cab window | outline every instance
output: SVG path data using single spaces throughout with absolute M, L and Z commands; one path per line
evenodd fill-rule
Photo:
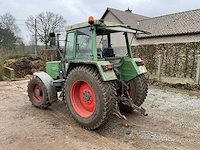
M 90 27 L 88 28 L 78 29 L 77 31 L 77 35 L 76 50 L 76 58 L 91 58 L 92 56 L 92 32 Z
M 65 52 L 66 58 L 72 58 L 73 56 L 74 43 L 74 39 L 75 35 L 74 32 L 69 33 L 67 34 L 66 43 L 66 54 Z

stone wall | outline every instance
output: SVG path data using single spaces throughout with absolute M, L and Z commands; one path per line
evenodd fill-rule
M 132 46 L 132 49 L 135 57 L 139 57 L 143 59 L 147 68 L 149 73 L 151 74 L 155 74 L 157 73 L 158 59 L 159 54 L 161 54 L 162 58 L 162 60 L 161 75 L 175 77 L 183 77 L 194 78 L 196 77 L 197 55 L 200 54 L 200 42 L 189 42 L 187 43 L 168 43 L 160 44 L 142 45 Z

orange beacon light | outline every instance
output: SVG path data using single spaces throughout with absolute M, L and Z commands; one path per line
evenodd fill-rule
M 89 24 L 92 25 L 94 24 L 94 17 L 93 16 L 89 16 L 88 21 Z

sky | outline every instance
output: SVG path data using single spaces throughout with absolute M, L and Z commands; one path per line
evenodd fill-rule
M 21 35 L 27 44 L 30 39 L 30 34 L 26 28 L 25 21 L 30 15 L 35 16 L 39 13 L 49 11 L 54 13 L 59 14 L 64 17 L 67 21 L 66 26 L 82 22 L 86 22 L 89 16 L 93 16 L 97 19 L 101 18 L 104 12 L 106 11 L 107 7 L 116 9 L 121 10 L 131 9 L 133 13 L 142 15 L 150 17 L 155 17 L 169 14 L 196 9 L 200 9 L 200 0 L 98 0 L 100 1 L 94 0 L 0 0 L 0 15 L 7 13 L 11 13 L 16 19 L 16 23 L 21 30 Z

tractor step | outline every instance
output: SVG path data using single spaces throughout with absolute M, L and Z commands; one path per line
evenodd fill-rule
M 62 91 L 62 89 L 64 85 L 65 79 L 56 79 L 58 80 L 54 80 L 53 83 L 53 84 L 56 88 L 57 92 Z

